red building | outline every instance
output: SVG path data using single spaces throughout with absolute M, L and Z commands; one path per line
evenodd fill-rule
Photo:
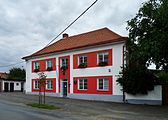
M 115 33 L 107 28 L 104 28 L 93 31 L 72 36 L 70 36 L 67 34 L 63 34 L 63 38 L 45 48 L 40 50 L 29 56 L 23 57 L 26 61 L 26 93 L 31 94 L 38 94 L 39 88 L 39 81 L 37 73 L 40 72 L 44 72 L 47 76 L 46 83 L 46 87 L 47 95 L 53 96 L 74 98 L 81 99 L 95 100 L 112 101 L 121 102 L 122 100 L 123 94 L 121 90 L 122 88 L 116 81 L 120 71 L 121 71 L 121 67 L 124 63 L 124 48 L 127 37 L 123 37 Z

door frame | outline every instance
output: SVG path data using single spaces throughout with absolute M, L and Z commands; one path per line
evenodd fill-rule
M 4 86 L 4 92 L 9 92 L 10 91 L 10 87 L 9 84 L 11 83 L 7 82 L 2 83 L 4 84 L 3 88 Z
M 14 90 L 15 84 L 12 82 L 11 81 L 9 85 L 10 87 L 10 92 L 14 92 Z
M 60 86 L 61 91 L 60 94 L 61 92 L 61 97 L 67 97 L 68 95 L 68 80 L 66 79 L 61 79 L 61 88 Z M 67 83 L 67 96 L 64 96 L 64 94 L 63 83 Z

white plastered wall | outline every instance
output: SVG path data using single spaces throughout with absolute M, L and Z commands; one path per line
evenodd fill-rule
M 58 93 L 59 84 L 58 83 L 58 62 L 58 58 L 64 56 L 70 56 L 70 92 L 72 95 L 73 91 L 73 77 L 90 76 L 113 76 L 113 95 L 122 95 L 121 87 L 116 83 L 117 76 L 119 75 L 119 71 L 121 70 L 122 62 L 122 56 L 123 58 L 122 51 L 124 43 L 118 43 L 116 44 L 108 44 L 104 46 L 94 47 L 86 49 L 85 47 L 85 49 L 69 51 L 65 53 L 57 53 L 57 55 L 52 55 L 45 57 L 38 58 L 26 61 L 26 92 L 31 92 L 32 88 L 31 89 L 32 85 L 31 80 L 34 79 L 38 78 L 38 77 L 37 73 L 32 73 L 32 61 L 37 60 L 41 60 L 51 58 L 56 58 L 56 71 L 45 72 L 48 78 L 56 78 L 56 93 Z M 92 52 L 102 50 L 106 50 L 108 49 L 112 49 L 112 61 L 113 65 L 112 66 L 100 67 L 91 68 L 79 69 L 73 69 L 73 56 L 74 54 L 78 54 Z
M 154 90 L 150 91 L 149 91 L 147 95 L 136 95 L 126 94 L 126 99 L 130 100 L 128 99 L 141 100 L 160 100 L 161 102 L 162 98 L 162 89 L 161 85 L 158 85 L 154 87 Z

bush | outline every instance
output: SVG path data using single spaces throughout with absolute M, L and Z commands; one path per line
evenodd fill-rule
M 128 67 L 125 67 L 122 72 L 118 79 L 117 80 L 118 83 L 122 86 L 123 86 L 123 91 L 127 92 L 127 93 L 135 95 L 138 94 L 148 94 L 148 91 L 150 91 L 154 89 L 154 82 L 155 76 L 148 70 L 144 68 L 141 68 L 137 67 L 133 69 L 128 69 Z
M 168 84 L 168 72 L 162 71 L 156 74 L 156 75 L 158 78 L 157 84 Z

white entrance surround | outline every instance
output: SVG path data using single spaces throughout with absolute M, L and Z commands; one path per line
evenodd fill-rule
M 60 97 L 67 97 L 68 97 L 68 83 L 67 80 L 63 79 L 61 79 L 61 80 L 60 84 L 61 82 L 60 87 Z M 66 83 L 67 84 L 66 87 L 67 95 L 65 96 L 64 93 L 64 83 Z

